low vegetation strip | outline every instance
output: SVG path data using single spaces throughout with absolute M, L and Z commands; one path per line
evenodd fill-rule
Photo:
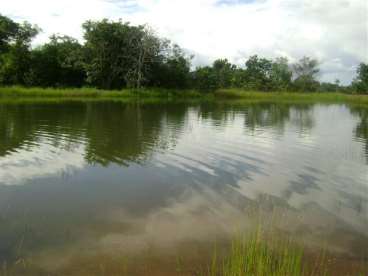
M 219 98 L 238 99 L 260 100 L 271 101 L 312 101 L 337 102 L 341 102 L 363 104 L 368 104 L 368 95 L 355 95 L 339 93 L 310 93 L 276 92 L 257 92 L 247 91 L 236 89 L 225 89 L 214 92 L 215 96 Z
M 15 98 L 33 97 L 36 98 L 41 97 L 50 98 L 54 97 L 67 98 L 128 98 L 141 97 L 145 98 L 166 97 L 189 97 L 194 98 L 199 97 L 203 97 L 204 95 L 193 90 L 185 90 L 153 89 L 140 89 L 138 90 L 134 89 L 112 90 L 104 90 L 93 88 L 59 88 L 29 88 L 18 86 L 11 86 L 9 87 L 0 87 L 0 97 Z
M 144 89 L 136 90 L 132 89 L 116 90 L 102 90 L 94 88 L 77 88 L 67 89 L 45 88 L 28 88 L 18 86 L 0 87 L 0 98 L 81 98 L 102 98 L 106 99 L 111 98 L 183 98 L 216 99 L 237 99 L 261 101 L 291 101 L 296 102 L 300 101 L 321 102 L 339 102 L 361 104 L 368 104 L 368 95 L 355 95 L 339 93 L 303 93 L 281 92 L 268 92 L 246 91 L 239 89 L 225 89 L 204 93 L 194 90 L 180 90 L 158 89 Z

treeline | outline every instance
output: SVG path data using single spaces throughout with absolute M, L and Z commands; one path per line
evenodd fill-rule
M 309 92 L 320 91 L 327 92 L 368 93 L 368 64 L 361 63 L 358 67 L 356 77 L 350 86 L 342 86 L 337 79 L 334 83 L 320 83 L 317 79 L 319 71 L 319 61 L 309 57 L 304 57 L 294 64 L 290 64 L 287 58 L 281 57 L 272 60 L 255 55 L 248 58 L 243 67 L 232 64 L 226 59 L 218 59 L 210 66 L 198 67 L 192 70 L 191 62 L 193 57 L 185 53 L 179 46 L 159 37 L 147 26 L 143 25 L 135 26 L 119 21 L 115 22 L 107 20 L 85 22 L 82 26 L 84 34 L 84 44 L 68 36 L 55 35 L 51 36 L 49 42 L 35 48 L 31 48 L 31 42 L 41 30 L 37 27 L 26 22 L 18 23 L 5 16 L 0 15 L 0 85 L 16 85 L 50 87 L 74 87 L 91 86 L 104 89 L 111 89 L 153 87 L 184 89 L 197 89 L 203 91 L 211 91 L 221 88 L 240 88 L 248 90 L 269 91 L 294 91 Z

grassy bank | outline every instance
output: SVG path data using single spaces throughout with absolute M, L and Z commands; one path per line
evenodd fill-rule
M 130 89 L 118 90 L 101 90 L 93 88 L 74 88 L 68 89 L 46 88 L 28 88 L 16 86 L 10 87 L 0 87 L 0 98 L 63 98 L 70 99 L 81 98 L 79 99 L 88 98 L 99 99 L 146 98 L 146 99 L 153 98 L 198 99 L 211 99 L 215 98 L 222 99 L 237 99 L 257 101 L 273 101 L 296 102 L 341 102 L 368 105 L 368 95 L 354 95 L 338 93 L 304 93 L 282 92 L 262 92 L 246 91 L 239 89 L 223 89 L 212 92 L 205 93 L 193 90 L 179 90 L 157 89 L 150 89 L 134 90 Z
M 368 95 L 356 95 L 337 93 L 307 93 L 285 92 L 253 92 L 245 91 L 238 89 L 226 89 L 222 90 L 219 90 L 214 93 L 217 98 L 236 99 L 243 99 L 265 101 L 286 101 L 291 102 L 298 101 L 315 102 L 313 101 L 332 102 L 344 102 L 362 104 L 368 104 Z
M 134 98 L 138 97 L 147 98 L 156 98 L 179 97 L 195 98 L 204 96 L 200 93 L 192 90 L 181 91 L 177 90 L 157 89 L 147 89 L 135 90 L 131 89 L 117 90 L 102 90 L 94 88 L 72 88 L 68 89 L 50 88 L 28 88 L 17 86 L 13 86 L 9 87 L 0 87 L 0 97 L 5 98 L 40 98 L 38 97 L 47 98 Z

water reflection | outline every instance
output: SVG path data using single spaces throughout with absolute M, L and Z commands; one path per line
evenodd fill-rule
M 177 105 L 173 107 L 167 105 L 155 106 L 147 106 L 119 104 L 113 105 L 109 104 L 88 106 L 86 117 L 86 136 L 88 140 L 86 151 L 86 158 L 89 163 L 98 163 L 105 166 L 111 163 L 123 164 L 127 165 L 130 162 L 140 162 L 145 161 L 154 148 L 166 149 L 175 137 L 171 137 L 169 133 L 162 134 L 163 131 L 167 131 L 167 127 L 174 126 L 172 130 L 171 134 L 175 136 L 179 132 L 184 122 L 184 118 L 186 111 L 186 107 L 181 105 Z M 156 112 L 158 108 L 161 112 Z
M 357 115 L 360 121 L 357 125 L 355 130 L 355 134 L 357 138 L 362 140 L 365 144 L 365 150 L 367 158 L 367 164 L 368 162 L 368 110 L 367 108 L 363 108 L 353 107 L 351 110 L 352 114 Z
M 261 104 L 257 104 L 253 105 L 249 108 L 246 111 L 245 121 L 245 125 L 249 130 L 254 131 L 257 129 L 263 129 L 272 128 L 276 129 L 281 133 L 283 132 L 285 127 L 285 123 L 289 120 L 290 116 L 290 105 L 280 105 L 267 103 L 267 104 L 263 103 Z
M 254 223 L 254 213 L 278 218 L 280 229 L 304 239 L 312 247 L 317 247 L 326 241 L 329 249 L 358 258 L 365 256 L 368 240 L 366 229 L 368 230 L 367 109 L 337 105 L 252 104 L 235 102 L 219 103 L 165 103 L 147 104 L 112 102 L 73 103 L 54 104 L 1 104 L 0 110 L 0 261 L 31 258 L 45 268 L 63 256 L 65 264 L 84 252 L 118 252 L 122 254 L 134 254 L 145 250 L 174 248 L 189 241 L 202 242 L 229 236 L 237 230 L 250 228 Z

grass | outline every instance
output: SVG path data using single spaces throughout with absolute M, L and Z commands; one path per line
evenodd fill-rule
M 12 86 L 8 87 L 0 87 L 0 99 L 48 98 L 81 99 L 91 98 L 89 99 L 130 99 L 134 98 L 151 99 L 158 99 L 163 98 L 168 99 L 212 99 L 216 98 L 221 99 L 240 99 L 250 101 L 264 101 L 299 102 L 319 102 L 342 103 L 350 103 L 368 105 L 368 95 L 354 95 L 339 93 L 307 93 L 285 92 L 272 92 L 268 93 L 264 92 L 249 91 L 245 91 L 241 89 L 221 89 L 214 92 L 204 93 L 193 90 L 148 89 L 134 90 L 130 89 L 118 90 L 101 90 L 93 88 L 72 88 L 68 89 L 50 88 L 27 88 L 19 86 Z
M 147 89 L 135 90 L 131 89 L 117 90 L 102 90 L 94 88 L 39 88 L 37 87 L 29 88 L 18 86 L 11 86 L 7 87 L 0 87 L 0 98 L 40 98 L 38 97 L 46 98 L 135 98 L 139 97 L 146 98 L 155 98 L 182 97 L 195 98 L 203 96 L 200 93 L 192 90 L 181 91 L 177 90 L 157 89 Z
M 236 99 L 254 100 L 265 101 L 275 101 L 298 102 L 298 101 L 305 102 L 340 102 L 349 103 L 364 104 L 368 104 L 368 95 L 358 95 L 338 93 L 323 93 L 319 92 L 313 93 L 282 92 L 270 92 L 268 93 L 264 92 L 246 91 L 239 89 L 225 89 L 223 90 L 219 90 L 214 93 L 217 98 Z
M 269 276 L 310 276 L 355 275 L 359 276 L 368 275 L 368 266 L 364 257 L 356 262 L 351 261 L 347 256 L 332 251 L 328 251 L 323 244 L 318 248 L 314 246 L 308 247 L 308 243 L 304 243 L 298 236 L 294 236 L 280 230 L 273 226 L 273 217 L 268 223 L 263 225 L 259 223 L 256 230 L 249 235 L 242 234 L 232 239 L 230 248 L 219 255 L 216 246 L 213 251 L 212 261 L 205 272 L 200 275 L 206 276 Z
M 259 227 L 251 236 L 243 234 L 233 238 L 229 247 L 223 244 L 219 247 L 215 246 L 212 252 L 212 258 L 204 252 L 192 250 L 193 256 L 188 256 L 188 252 L 179 250 L 175 254 L 157 255 L 149 250 L 142 252 L 137 256 L 128 256 L 116 254 L 84 254 L 70 255 L 71 259 L 65 266 L 61 266 L 55 270 L 43 267 L 38 263 L 26 258 L 17 260 L 14 264 L 3 263 L 0 267 L 0 275 L 86 275 L 187 275 L 220 276 L 309 276 L 346 275 L 330 261 L 334 255 L 327 254 L 326 250 L 309 251 L 302 245 L 291 238 L 272 229 L 267 231 Z M 359 268 L 348 270 L 349 275 L 367 275 L 367 271 L 362 263 Z M 341 263 L 344 259 L 339 259 L 337 263 Z

